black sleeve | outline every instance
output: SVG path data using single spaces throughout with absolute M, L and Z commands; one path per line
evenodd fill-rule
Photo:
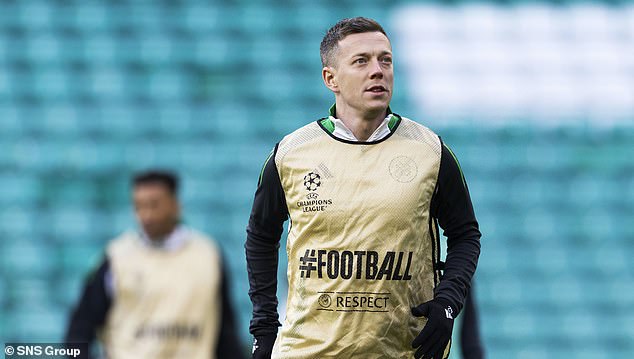
M 109 260 L 105 258 L 97 270 L 89 275 L 84 286 L 79 304 L 73 310 L 64 340 L 68 343 L 88 343 L 89 348 L 96 338 L 96 333 L 99 328 L 103 326 L 108 312 L 111 306 L 112 301 L 106 290 L 106 277 L 109 271 Z
M 460 312 L 470 287 L 471 279 L 475 271 L 480 251 L 480 239 L 481 235 L 478 223 L 476 219 L 465 179 L 458 162 L 454 155 L 446 145 L 442 143 L 442 153 L 438 181 L 436 191 L 432 199 L 432 216 L 437 219 L 447 238 L 447 255 L 442 278 L 435 291 L 435 297 L 444 299 L 456 310 L 456 314 Z
M 238 335 L 232 303 L 229 291 L 228 273 L 223 260 L 221 268 L 221 309 L 222 307 L 220 326 L 220 332 L 216 349 L 216 358 L 222 359 L 225 358 L 230 358 L 241 359 L 245 358 L 242 351 L 244 347 L 243 347 Z
M 247 267 L 250 287 L 249 295 L 253 305 L 253 315 L 250 325 L 250 333 L 256 338 L 277 333 L 277 329 L 280 325 L 277 311 L 278 301 L 276 296 L 279 241 L 283 230 L 283 223 L 288 217 L 288 213 L 284 193 L 275 163 L 276 146 L 267 160 L 260 176 L 247 229 L 247 237 L 245 245 Z
M 480 359 L 484 358 L 484 350 L 481 339 L 477 307 L 475 300 L 474 288 L 472 284 L 471 289 L 466 299 L 465 305 L 462 313 L 463 319 L 460 334 L 460 339 L 462 355 L 463 359 Z

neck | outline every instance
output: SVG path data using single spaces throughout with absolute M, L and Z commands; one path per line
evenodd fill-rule
M 336 109 L 336 117 L 340 119 L 352 132 L 357 139 L 362 142 L 368 140 L 368 139 L 380 125 L 386 117 L 386 109 L 382 109 L 375 111 L 363 113 L 355 110 L 355 109 L 337 104 Z
M 164 231 L 160 233 L 155 233 L 151 234 L 144 230 L 145 235 L 149 239 L 151 243 L 158 245 L 162 245 L 175 230 L 179 223 L 175 223 L 174 225 L 168 228 Z

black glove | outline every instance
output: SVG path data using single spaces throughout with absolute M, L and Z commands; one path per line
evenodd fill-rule
M 252 355 L 252 359 L 270 359 L 272 354 L 272 350 L 276 339 L 276 334 L 269 334 L 255 337 L 253 344 Z
M 417 317 L 425 316 L 428 320 L 425 326 L 417 337 L 412 341 L 412 348 L 418 348 L 415 353 L 415 358 L 420 359 L 443 359 L 445 349 L 451 338 L 454 320 L 453 315 L 454 310 L 451 307 L 444 299 L 436 298 L 411 309 L 412 314 Z

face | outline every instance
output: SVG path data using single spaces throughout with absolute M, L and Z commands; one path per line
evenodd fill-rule
M 361 113 L 372 113 L 386 110 L 392 97 L 393 81 L 393 70 L 391 45 L 387 37 L 380 32 L 368 32 L 366 33 L 352 34 L 339 41 L 334 57 L 334 64 L 323 69 L 322 74 L 327 87 L 331 89 L 338 98 L 338 106 L 342 104 Z
M 137 220 L 147 235 L 152 239 L 163 238 L 173 231 L 179 219 L 180 213 L 179 205 L 177 199 L 169 190 L 165 185 L 158 183 L 149 183 L 135 186 L 133 193 L 133 200 L 135 212 Z

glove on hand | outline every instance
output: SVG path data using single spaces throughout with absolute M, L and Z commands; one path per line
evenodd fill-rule
M 252 353 L 252 359 L 270 359 L 272 354 L 272 350 L 276 339 L 276 334 L 269 334 L 267 335 L 259 336 L 254 339 Z
M 415 359 L 443 359 L 443 355 L 447 345 L 451 338 L 454 320 L 453 315 L 453 310 L 449 304 L 442 299 L 436 298 L 411 309 L 412 314 L 417 317 L 427 317 L 428 321 L 418 336 L 412 341 L 412 348 L 418 348 L 415 353 Z

